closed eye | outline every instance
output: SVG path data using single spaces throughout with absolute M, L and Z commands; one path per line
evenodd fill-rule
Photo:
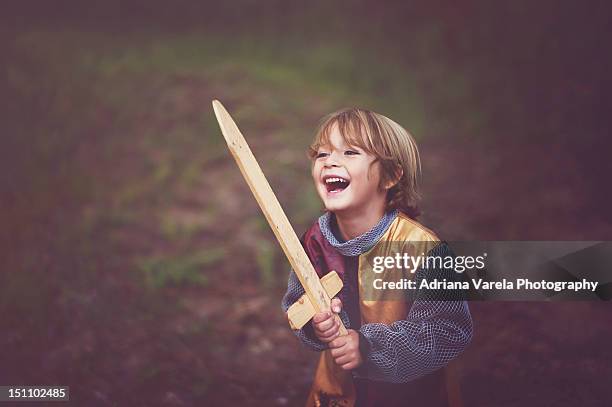
M 352 150 L 347 150 L 343 153 L 346 155 L 359 155 L 360 153 L 358 151 Z
M 316 158 L 318 158 L 316 159 L 325 157 L 329 155 L 329 153 L 325 152 L 318 152 L 316 156 L 314 157 Z

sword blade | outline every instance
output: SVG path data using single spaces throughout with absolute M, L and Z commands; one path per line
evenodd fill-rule
M 330 309 L 330 298 L 320 282 L 319 278 L 281 206 L 245 139 L 231 116 L 218 100 L 213 100 L 212 104 L 218 122 L 229 149 L 250 189 L 261 209 L 312 304 L 316 312 Z M 340 323 L 341 336 L 346 334 L 346 329 L 338 317 L 336 317 Z

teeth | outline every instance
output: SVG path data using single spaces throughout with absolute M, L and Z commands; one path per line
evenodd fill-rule
M 341 178 L 333 177 L 335 178 L 330 178 L 326 179 L 325 183 L 342 182 L 344 183 L 349 182 Z

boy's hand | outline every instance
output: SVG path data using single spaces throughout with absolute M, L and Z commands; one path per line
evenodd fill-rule
M 339 325 L 335 320 L 331 312 L 328 311 L 315 314 L 312 321 L 315 333 L 318 339 L 325 343 L 329 344 L 332 356 L 337 364 L 344 370 L 350 370 L 359 367 L 363 362 L 359 349 L 359 334 L 354 330 L 349 329 L 347 335 L 343 336 L 339 336 Z M 341 311 L 342 304 L 339 298 L 334 298 L 331 302 L 331 308 L 333 312 L 337 314 Z
M 334 360 L 343 370 L 349 370 L 354 369 L 361 365 L 363 362 L 359 348 L 359 335 L 357 331 L 349 329 L 347 335 L 338 337 L 329 343 L 329 347 L 331 348 L 331 353 Z
M 314 329 L 315 334 L 319 340 L 325 343 L 328 343 L 338 337 L 339 333 L 339 322 L 338 324 L 330 311 L 326 311 L 315 314 L 312 320 L 312 324 Z M 342 305 L 340 299 L 334 298 L 331 302 L 331 308 L 334 313 L 339 313 Z

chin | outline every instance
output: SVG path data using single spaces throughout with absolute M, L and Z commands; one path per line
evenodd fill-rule
M 350 209 L 350 205 L 348 203 L 338 202 L 334 202 L 324 201 L 324 205 L 327 211 L 329 211 L 335 213 L 340 213 L 349 209 Z
M 334 214 L 342 211 L 342 208 L 335 205 L 325 205 L 325 209 L 330 212 L 334 213 Z

